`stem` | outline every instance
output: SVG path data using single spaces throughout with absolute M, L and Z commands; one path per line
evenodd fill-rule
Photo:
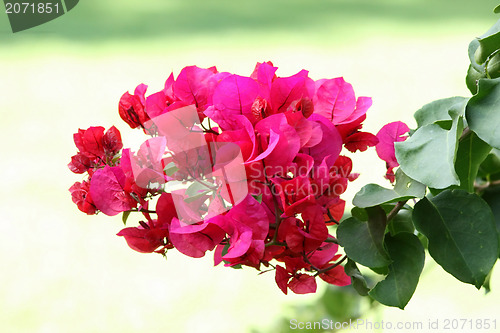
M 491 186 L 496 186 L 500 185 L 500 180 L 496 180 L 494 181 L 489 181 L 486 183 L 482 185 L 476 184 L 474 186 L 475 191 L 477 192 L 481 192 L 488 188 L 493 187 Z
M 395 217 L 398 213 L 404 206 L 406 204 L 407 200 L 403 201 L 399 201 L 395 206 L 389 213 L 387 216 L 387 222 L 388 222 Z
M 328 238 L 323 242 L 329 243 L 333 243 L 338 245 L 339 244 L 337 239 L 333 238 Z
M 466 127 L 463 131 L 459 139 L 459 142 L 463 141 L 466 137 L 472 133 L 472 132 L 469 127 Z
M 303 258 L 305 262 L 311 266 L 311 268 L 317 271 L 318 271 L 322 270 L 318 268 L 312 264 L 305 253 L 305 251 L 303 254 Z
M 124 211 L 124 213 L 127 212 L 133 212 L 148 213 L 152 213 L 156 214 L 157 212 L 153 210 L 139 209 L 130 209 L 132 210 Z
M 338 262 L 330 266 L 320 270 L 318 270 L 314 276 L 316 276 L 320 274 L 324 273 L 340 265 L 341 264 L 347 259 L 347 255 L 344 255 Z
M 329 223 L 327 222 L 333 222 L 333 223 L 338 225 L 340 223 L 334 219 L 331 213 L 329 207 L 327 210 L 327 214 L 330 219 L 330 220 L 325 222 Z

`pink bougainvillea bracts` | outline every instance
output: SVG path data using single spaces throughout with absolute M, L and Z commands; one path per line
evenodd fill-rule
M 145 253 L 157 252 L 164 255 L 173 248 L 190 257 L 202 257 L 209 251 L 214 251 L 214 263 L 232 267 L 249 266 L 259 270 L 275 270 L 277 286 L 286 294 L 288 290 L 300 294 L 316 292 L 316 276 L 331 284 L 342 286 L 351 283 L 342 266 L 345 258 L 338 250 L 336 238 L 330 234 L 328 225 L 337 224 L 344 212 L 345 202 L 341 198 L 349 182 L 357 178 L 350 158 L 342 154 L 344 148 L 350 152 L 363 151 L 376 145 L 379 156 L 386 161 L 389 171 L 396 166 L 393 144 L 408 130 L 404 124 L 391 124 L 376 135 L 360 131 L 372 99 L 365 97 L 356 98 L 352 86 L 342 78 L 314 80 L 303 70 L 289 77 L 276 76 L 277 68 L 269 63 L 259 63 L 249 77 L 219 71 L 214 67 L 205 69 L 192 66 L 184 68 L 177 77 L 169 76 L 162 90 L 146 96 L 147 85 L 140 84 L 133 93 L 125 93 L 118 102 L 119 116 L 132 128 L 141 128 L 149 137 L 138 150 L 124 149 L 118 130 L 114 126 L 105 132 L 101 126 L 77 131 L 73 138 L 79 151 L 68 164 L 71 171 L 89 176 L 82 182 L 77 182 L 70 189 L 73 200 L 81 211 L 91 215 L 99 212 L 108 215 L 139 213 L 138 226 L 129 226 L 118 232 L 132 249 Z
M 396 160 L 394 143 L 397 142 L 405 141 L 408 136 L 407 135 L 410 130 L 408 126 L 404 123 L 400 121 L 395 121 L 397 122 L 392 122 L 385 125 L 381 129 L 377 134 L 378 142 L 376 145 L 376 151 L 379 158 L 385 161 L 387 169 L 386 178 L 393 182 L 395 181 L 395 174 L 393 169 L 399 166 L 398 160 Z

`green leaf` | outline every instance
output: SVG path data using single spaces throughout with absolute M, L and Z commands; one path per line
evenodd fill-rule
M 498 257 L 499 243 L 492 212 L 487 203 L 477 195 L 461 190 L 446 190 L 430 200 L 424 198 L 416 204 L 413 213 L 413 220 L 416 228 L 429 239 L 429 253 L 440 266 L 462 282 L 473 284 L 479 289 L 483 283 L 486 277 Z
M 500 5 L 497 5 L 494 9 L 494 13 L 500 13 Z
M 347 219 L 339 224 L 337 231 L 337 238 L 340 244 L 349 258 L 357 262 L 362 265 L 369 267 L 380 267 L 387 266 L 390 262 L 389 256 L 383 246 L 383 242 L 386 224 L 386 216 L 384 211 L 379 207 L 371 207 L 366 209 L 370 219 L 366 222 L 360 221 L 353 217 Z
M 471 41 L 468 47 L 468 54 L 471 65 L 476 71 L 480 73 L 484 73 L 484 68 L 485 68 L 484 64 L 481 65 L 476 62 L 475 58 L 475 54 L 480 45 L 478 40 L 476 37 L 475 39 Z
M 478 83 L 478 93 L 472 97 L 467 104 L 466 109 L 466 117 L 469 128 L 475 132 L 481 139 L 495 148 L 500 149 L 500 112 L 498 112 L 500 103 L 500 78 L 495 79 L 481 79 Z
M 257 200 L 259 204 L 262 203 L 262 193 L 258 195 L 252 195 L 253 198 Z
M 368 215 L 365 209 L 357 207 L 353 207 L 351 210 L 351 216 L 361 221 L 368 221 Z
M 494 188 L 489 188 L 485 190 L 482 196 L 482 198 L 489 206 L 493 214 L 497 231 L 497 233 L 500 238 L 500 188 L 496 187 L 492 187 Z
M 396 173 L 396 184 L 393 189 L 388 189 L 375 184 L 370 184 L 366 185 L 357 193 L 353 199 L 353 205 L 362 208 L 380 205 L 386 203 L 401 201 L 413 198 L 422 198 L 425 196 L 426 186 L 410 178 L 399 168 Z
M 486 278 L 484 283 L 483 286 L 482 286 L 485 292 L 485 294 L 488 294 L 491 290 L 491 279 L 492 271 L 490 271 Z
M 497 53 L 491 57 L 487 62 L 486 64 L 487 74 L 490 78 L 496 78 L 500 77 L 500 53 Z
M 473 95 L 477 93 L 477 86 L 478 80 L 483 79 L 481 78 L 486 78 L 486 74 L 483 70 L 483 72 L 479 72 L 471 65 L 470 65 L 467 73 L 466 80 L 466 84 L 469 90 Z
M 459 178 L 455 171 L 454 165 L 459 136 L 463 130 L 463 120 L 458 110 L 453 108 L 449 112 L 452 119 L 450 130 L 443 129 L 439 124 L 434 123 L 425 125 L 417 129 L 413 135 L 405 141 L 395 143 L 395 153 L 401 169 L 410 177 L 430 187 L 439 189 L 448 187 L 451 185 L 459 185 Z
M 455 165 L 455 169 L 460 180 L 460 185 L 456 187 L 467 191 L 471 193 L 474 192 L 474 183 L 477 176 L 480 164 L 485 160 L 491 150 L 491 146 L 486 143 L 476 136 L 478 135 L 473 132 L 463 138 L 463 140 L 459 143 Z
M 491 152 L 481 164 L 479 168 L 480 173 L 485 177 L 490 177 L 495 174 L 500 173 L 500 151 L 497 149 L 493 148 Z
M 414 227 L 412 219 L 412 210 L 402 208 L 394 218 L 389 221 L 388 225 L 388 229 L 392 236 L 402 232 L 414 233 L 415 228 Z
M 468 98 L 458 96 L 437 100 L 423 106 L 422 108 L 415 112 L 414 117 L 419 127 L 434 123 L 437 121 L 452 120 L 449 111 L 453 109 L 457 110 L 460 115 L 463 115 L 465 104 Z
M 483 35 L 478 39 L 479 45 L 475 53 L 475 61 L 479 64 L 485 63 L 489 56 L 498 49 L 500 48 L 500 19 Z
M 122 215 L 122 221 L 125 226 L 127 221 L 127 220 L 131 212 L 132 211 L 124 211 Z
M 351 277 L 351 284 L 356 291 L 362 296 L 367 296 L 370 289 L 368 287 L 365 279 L 359 270 L 355 262 L 349 259 L 345 265 L 344 268 L 346 274 Z
M 390 256 L 393 261 L 389 266 L 389 272 L 386 278 L 375 286 L 368 294 L 379 302 L 385 305 L 397 307 L 403 310 L 411 298 L 418 284 L 419 278 L 423 268 L 425 259 L 424 249 L 418 238 L 414 235 L 409 233 L 401 233 L 395 236 L 386 235 L 385 244 Z

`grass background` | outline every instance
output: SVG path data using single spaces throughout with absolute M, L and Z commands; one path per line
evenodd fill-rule
M 76 151 L 71 136 L 79 127 L 118 125 L 126 146 L 137 147 L 143 138 L 139 132 L 132 131 L 118 118 L 117 103 L 122 93 L 143 82 L 150 85 L 150 93 L 159 90 L 170 72 L 178 73 L 182 67 L 195 64 L 201 67 L 215 65 L 221 70 L 248 76 L 257 61 L 273 61 L 282 76 L 293 74 L 305 67 L 314 79 L 344 76 L 359 96 L 372 96 L 374 103 L 364 127 L 374 133 L 386 122 L 402 120 L 414 127 L 413 114 L 420 106 L 435 99 L 457 95 L 470 96 L 463 82 L 468 63 L 467 47 L 470 40 L 486 31 L 496 21 L 492 11 L 497 1 L 394 0 L 366 1 L 359 0 L 185 1 L 178 0 L 124 1 L 113 0 L 99 1 L 86 0 L 62 17 L 39 27 L 14 34 L 10 30 L 6 14 L 0 12 L 0 176 L 2 188 L 0 192 L 1 225 L 0 244 L 0 332 L 247 332 L 253 327 L 266 332 L 294 304 L 314 303 L 325 286 L 321 282 L 318 295 L 283 295 L 275 285 L 273 273 L 258 275 L 251 269 L 237 270 L 212 266 L 211 255 L 196 260 L 171 251 L 166 262 L 159 256 L 136 253 L 128 248 L 123 239 L 114 236 L 122 227 L 120 217 L 84 216 L 72 204 L 67 188 L 82 177 L 69 172 L 66 165 Z M 366 314 L 368 319 L 390 321 L 421 321 L 427 323 L 429 319 L 496 318 L 500 300 L 498 271 L 493 273 L 492 293 L 487 295 L 471 286 L 461 284 L 431 263 L 426 268 L 416 292 L 406 310 L 380 309 Z M 387 185 L 383 178 L 384 166 L 372 149 L 355 159 L 355 169 L 363 175 L 352 184 L 345 198 L 349 201 L 361 185 L 371 182 Z M 305 318 L 314 322 L 322 318 Z

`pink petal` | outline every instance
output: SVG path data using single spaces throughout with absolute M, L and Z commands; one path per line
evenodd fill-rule
M 403 122 L 397 121 L 385 125 L 381 129 L 376 135 L 379 141 L 379 142 L 376 146 L 376 151 L 379 157 L 383 160 L 387 162 L 388 167 L 393 168 L 398 166 L 400 164 L 396 161 L 394 143 L 404 141 L 407 137 L 403 136 L 410 131 L 409 127 Z
M 294 293 L 299 294 L 315 293 L 317 288 L 316 280 L 313 276 L 306 274 L 296 274 L 288 284 L 288 286 Z
M 339 124 L 350 117 L 354 112 L 356 104 L 356 99 L 352 85 L 348 83 L 341 77 L 337 78 L 326 80 L 318 87 L 315 98 L 315 108 L 314 113 L 323 116 L 335 124 Z
M 292 102 L 299 100 L 304 96 L 308 96 L 308 91 L 306 85 L 306 78 L 300 73 L 290 77 L 279 78 L 275 79 L 272 83 L 270 94 L 271 105 L 272 113 L 281 113 L 285 112 Z
M 290 275 L 286 270 L 286 269 L 279 265 L 276 266 L 276 271 L 275 280 L 278 286 L 286 296 L 287 293 L 288 285 L 288 282 L 291 276 Z
M 351 284 L 351 278 L 345 273 L 344 268 L 343 266 L 338 266 L 332 269 L 331 269 L 326 272 L 319 275 L 320 278 L 328 283 L 338 286 L 346 286 Z
M 188 105 L 193 104 L 198 108 L 204 109 L 207 106 L 212 104 L 211 98 L 213 93 L 209 79 L 217 72 L 215 68 L 204 69 L 196 66 L 189 66 L 182 69 L 173 85 L 173 90 L 176 97 Z
M 356 152 L 357 150 L 362 151 L 366 151 L 368 147 L 374 146 L 379 142 L 378 138 L 374 135 L 370 133 L 366 132 L 357 132 L 347 137 L 344 143 L 346 148 L 347 149 L 352 152 Z
M 93 200 L 96 207 L 105 214 L 111 216 L 116 215 L 124 211 L 130 210 L 132 207 L 130 204 L 130 197 L 123 189 L 125 184 L 126 178 L 123 170 L 119 167 L 112 167 L 106 166 L 102 169 L 98 169 L 91 178 L 90 191 Z

